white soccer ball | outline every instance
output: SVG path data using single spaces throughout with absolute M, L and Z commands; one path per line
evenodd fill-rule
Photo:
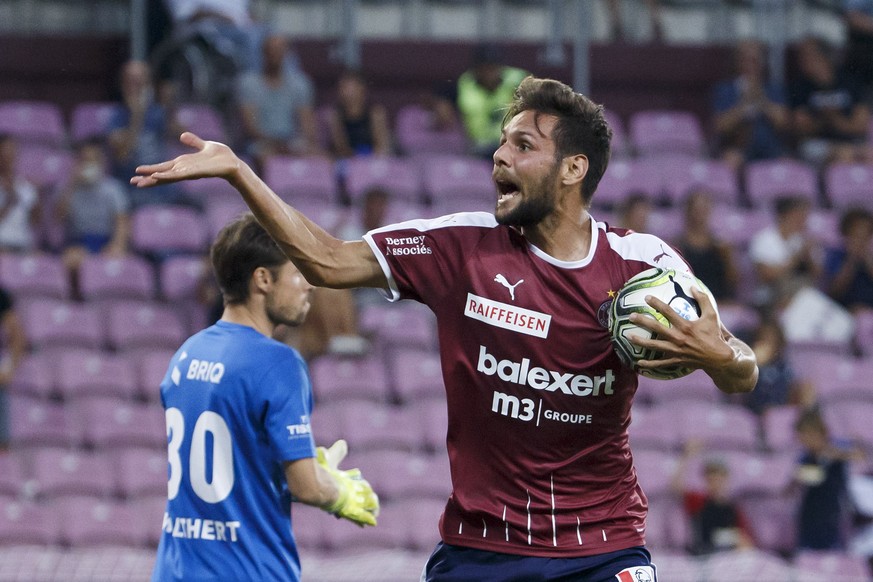
M 663 358 L 663 354 L 659 351 L 642 347 L 631 342 L 630 337 L 652 338 L 658 335 L 630 322 L 630 313 L 640 313 L 651 317 L 670 328 L 668 319 L 646 303 L 645 297 L 649 295 L 656 297 L 668 305 L 683 318 L 689 321 L 697 320 L 701 314 L 699 304 L 693 299 L 691 288 L 695 286 L 708 295 L 712 304 L 716 305 L 711 293 L 704 284 L 690 273 L 655 267 L 639 273 L 627 281 L 615 296 L 609 314 L 609 326 L 614 347 L 621 360 L 640 374 L 651 378 L 667 380 L 681 377 L 691 373 L 692 369 L 674 365 L 651 369 L 640 369 L 635 365 L 640 359 L 657 360 Z

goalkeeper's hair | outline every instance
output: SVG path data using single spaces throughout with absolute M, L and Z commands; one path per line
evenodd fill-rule
M 269 269 L 274 276 L 278 276 L 278 269 L 290 260 L 281 251 L 275 242 L 251 213 L 245 213 L 224 227 L 219 233 L 210 250 L 210 257 L 216 281 L 221 291 L 225 304 L 238 304 L 246 302 L 249 297 L 249 283 L 254 272 L 259 266 Z
M 589 204 L 609 162 L 612 132 L 605 118 L 603 106 L 595 103 L 585 95 L 575 92 L 568 85 L 552 79 L 545 79 L 528 76 L 519 85 L 504 118 L 504 125 L 521 112 L 531 110 L 536 113 L 535 120 L 538 129 L 539 114 L 545 114 L 557 117 L 552 136 L 558 161 L 567 156 L 582 154 L 588 158 L 589 168 L 581 186 L 581 194 L 584 204 Z

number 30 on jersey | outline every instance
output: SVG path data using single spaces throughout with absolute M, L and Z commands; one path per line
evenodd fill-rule
M 209 503 L 219 503 L 228 497 L 233 488 L 235 479 L 233 461 L 232 436 L 226 423 L 220 415 L 212 411 L 204 411 L 196 420 L 191 436 L 190 450 L 188 462 L 188 476 L 193 492 L 202 500 Z M 180 451 L 185 435 L 185 419 L 179 408 L 168 408 L 166 412 L 169 469 L 168 488 L 168 499 L 172 500 L 178 495 L 183 477 L 183 461 L 180 455 Z M 212 436 L 212 469 L 211 482 L 207 473 L 207 432 Z

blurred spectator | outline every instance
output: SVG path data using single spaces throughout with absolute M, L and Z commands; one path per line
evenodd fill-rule
M 844 50 L 844 71 L 847 77 L 851 78 L 861 89 L 863 98 L 869 107 L 873 107 L 873 51 L 873 0 L 843 0 L 844 16 L 847 38 Z
M 461 74 L 457 81 L 455 101 L 458 110 L 470 144 L 471 153 L 490 159 L 500 142 L 504 115 L 506 108 L 511 101 L 515 90 L 528 73 L 524 70 L 503 64 L 504 57 L 500 48 L 494 44 L 483 43 L 475 47 L 471 68 Z M 438 116 L 443 117 L 443 125 L 447 124 L 450 108 L 447 102 L 437 108 Z
M 824 263 L 826 290 L 829 296 L 850 310 L 873 309 L 873 213 L 863 208 L 852 208 L 843 213 L 840 223 L 841 246 L 827 250 Z
M 753 547 L 753 543 L 747 519 L 736 503 L 730 498 L 729 491 L 730 472 L 726 463 L 719 458 L 713 457 L 706 460 L 703 465 L 704 490 L 700 491 L 687 489 L 684 478 L 689 460 L 699 454 L 701 448 L 699 442 L 689 440 L 675 468 L 672 486 L 676 494 L 681 496 L 684 508 L 691 527 L 691 537 L 689 551 L 694 554 L 706 554 L 721 551 Z
M 648 36 L 657 41 L 663 40 L 663 24 L 660 9 L 660 0 L 643 0 L 648 14 L 648 35 L 639 29 L 646 28 L 634 22 L 639 26 L 628 26 L 628 16 L 636 16 L 642 12 L 639 8 L 639 2 L 633 2 L 630 10 L 623 9 L 623 4 L 629 4 L 624 0 L 607 0 L 606 9 L 607 7 L 611 38 L 615 41 L 634 40 Z
M 341 225 L 339 229 L 339 238 L 346 240 L 358 240 L 366 233 L 387 224 L 387 212 L 390 202 L 391 194 L 386 190 L 379 187 L 373 187 L 366 191 L 362 197 L 356 212 L 349 217 L 348 221 Z M 383 295 L 377 290 L 370 288 L 358 288 L 352 290 L 358 309 L 368 305 L 384 305 L 385 300 Z
M 764 415 L 770 407 L 789 404 L 809 407 L 815 403 L 816 395 L 814 387 L 808 380 L 797 377 L 785 352 L 786 340 L 780 323 L 774 319 L 765 319 L 759 326 L 750 344 L 758 360 L 759 376 L 755 389 L 751 392 L 741 395 L 743 403 L 756 414 Z
M 712 195 L 706 189 L 695 189 L 688 194 L 684 202 L 684 229 L 676 245 L 698 278 L 704 282 L 718 302 L 735 300 L 739 277 L 738 269 L 730 245 L 718 239 L 711 224 L 712 204 Z
M 391 137 L 387 112 L 384 106 L 370 102 L 366 83 L 362 73 L 352 70 L 346 70 L 340 76 L 337 83 L 337 104 L 331 110 L 329 119 L 331 148 L 334 155 L 341 158 L 370 154 L 387 155 L 391 154 Z
M 749 161 L 777 158 L 786 153 L 783 137 L 789 128 L 789 112 L 786 106 L 783 87 L 766 79 L 767 69 L 763 44 L 757 41 L 747 40 L 739 43 L 735 49 L 735 59 L 736 77 L 718 84 L 715 89 L 713 103 L 715 130 L 719 156 L 736 170 Z
M 755 300 L 760 306 L 767 307 L 786 301 L 801 287 L 810 285 L 818 280 L 821 270 L 817 244 L 808 232 L 807 225 L 810 209 L 810 203 L 802 197 L 786 196 L 777 199 L 775 205 L 776 223 L 756 233 L 750 242 L 749 253 L 754 265 L 759 284 Z
M 0 250 L 13 251 L 29 251 L 34 249 L 36 245 L 35 227 L 40 211 L 39 197 L 36 187 L 17 172 L 17 142 L 11 135 L 0 135 Z
M 99 253 L 117 256 L 126 254 L 130 230 L 128 193 L 123 184 L 105 173 L 106 161 L 101 144 L 94 140 L 77 145 L 76 160 L 72 177 L 60 193 L 55 208 L 56 218 L 63 227 L 65 235 L 63 257 L 65 265 L 74 274 L 87 254 Z
M 797 517 L 797 548 L 813 550 L 839 550 L 845 548 L 845 531 L 849 509 L 847 487 L 849 462 L 863 458 L 859 451 L 846 443 L 835 442 L 830 437 L 828 428 L 818 409 L 809 409 L 801 413 L 795 424 L 795 434 L 803 449 L 794 478 L 795 485 L 802 492 Z
M 4 339 L 2 351 L 0 358 L 0 454 L 8 448 L 10 435 L 9 430 L 7 394 L 8 386 L 25 354 L 27 346 L 27 341 L 22 324 L 14 308 L 12 296 L 4 289 L 0 287 L 0 334 Z
M 310 78 L 297 67 L 287 66 L 289 47 L 285 38 L 275 34 L 267 37 L 262 44 L 263 63 L 261 71 L 248 72 L 240 77 L 237 84 L 237 101 L 239 105 L 244 139 L 247 145 L 247 153 L 255 158 L 262 167 L 265 160 L 275 154 L 308 155 L 319 153 L 315 116 L 313 108 L 314 90 Z
M 618 210 L 618 215 L 616 220 L 617 226 L 637 232 L 644 233 L 650 232 L 648 226 L 653 207 L 651 200 L 646 194 L 640 192 L 630 194 L 620 206 Z
M 121 89 L 122 101 L 117 107 L 109 123 L 108 143 L 113 176 L 126 185 L 135 172 L 135 168 L 140 165 L 161 162 L 169 157 L 167 146 L 168 140 L 174 143 L 184 130 L 176 119 L 171 98 L 166 98 L 164 105 L 158 101 L 149 65 L 142 61 L 131 60 L 124 64 L 121 73 Z M 175 185 L 166 185 L 153 192 L 143 193 L 140 189 L 130 188 L 129 195 L 133 206 L 155 203 L 186 203 L 187 199 Z
M 838 74 L 824 43 L 817 39 L 807 39 L 799 45 L 797 54 L 799 74 L 791 89 L 790 98 L 794 131 L 799 141 L 798 145 L 801 156 L 812 163 L 826 165 L 835 162 L 867 162 L 873 160 L 870 146 L 867 142 L 871 112 L 868 106 L 864 104 L 859 86 L 843 74 Z

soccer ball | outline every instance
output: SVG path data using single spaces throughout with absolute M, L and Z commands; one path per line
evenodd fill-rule
M 640 369 L 636 367 L 636 362 L 643 359 L 656 360 L 664 357 L 661 352 L 633 344 L 629 338 L 636 336 L 646 338 L 658 335 L 632 323 L 629 318 L 631 313 L 641 313 L 652 317 L 669 328 L 670 323 L 662 314 L 646 303 L 645 297 L 649 295 L 656 297 L 671 307 L 683 318 L 690 321 L 697 320 L 701 314 L 699 306 L 692 296 L 691 287 L 696 286 L 708 295 L 713 305 L 716 305 L 711 293 L 701 281 L 689 273 L 655 267 L 639 273 L 627 281 L 615 296 L 609 314 L 609 327 L 614 347 L 621 360 L 640 374 L 652 378 L 666 380 L 678 378 L 692 373 L 692 369 L 675 365 L 652 369 Z

